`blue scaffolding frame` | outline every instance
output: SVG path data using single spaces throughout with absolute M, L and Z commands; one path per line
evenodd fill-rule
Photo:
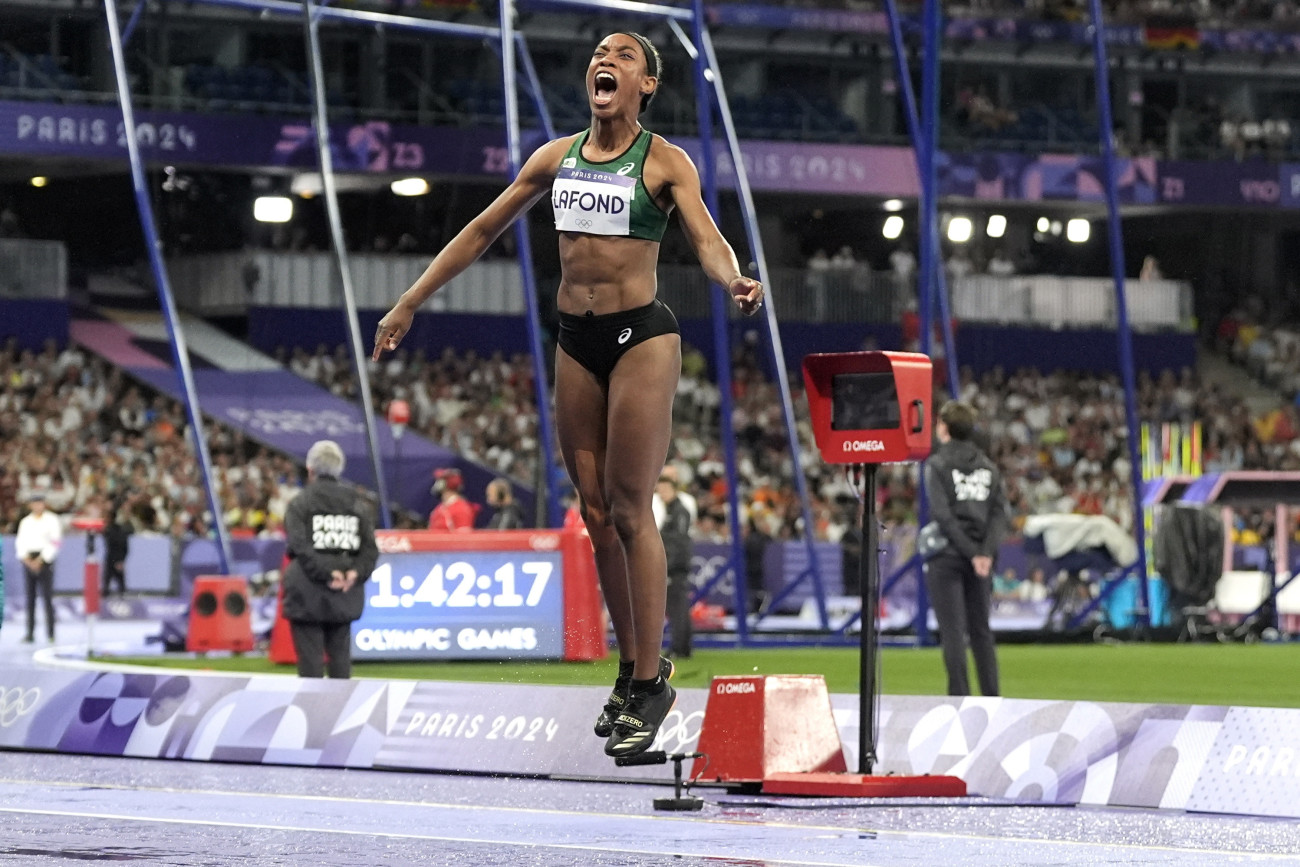
M 502 61 L 507 140 L 511 179 L 521 169 L 521 135 L 516 90 L 521 62 L 547 136 L 554 137 L 538 80 L 521 33 L 515 29 L 515 2 L 502 0 L 498 28 L 417 18 L 397 14 L 333 8 L 316 0 L 194 0 L 198 3 L 303 18 L 314 95 L 313 118 L 336 263 L 341 276 L 351 352 L 360 384 L 368 447 L 380 500 L 382 523 L 391 525 L 375 422 L 328 146 L 329 136 L 328 110 L 321 67 L 318 28 L 322 21 L 400 28 L 487 41 L 498 49 Z M 719 214 L 712 117 L 715 109 L 721 120 L 731 158 L 747 236 L 758 277 L 767 287 L 764 321 L 778 384 L 791 455 L 799 455 L 799 444 L 773 298 L 750 186 L 705 19 L 702 0 L 687 8 L 623 0 L 546 0 L 546 5 L 666 20 L 692 58 L 698 92 L 702 177 L 708 207 L 716 220 Z M 222 571 L 229 570 L 229 543 L 215 496 L 210 460 L 201 424 L 201 413 L 158 237 L 156 220 L 148 199 L 146 171 L 136 143 L 133 106 L 115 0 L 104 0 L 118 87 L 139 214 L 148 242 L 150 261 L 181 378 L 203 478 L 217 526 Z M 732 530 L 731 559 L 708 586 L 697 590 L 697 599 L 730 574 L 734 583 L 739 641 L 749 641 L 747 604 L 734 438 L 731 434 L 730 364 L 727 322 L 730 312 L 720 291 L 713 293 L 713 320 Z M 548 518 L 553 525 L 560 523 L 558 464 L 556 460 L 535 278 L 526 221 L 518 220 L 515 229 L 524 288 L 534 377 L 538 391 L 539 438 L 546 467 Z M 798 461 L 793 461 L 794 482 L 800 499 L 810 566 L 779 592 L 783 597 L 805 580 L 812 581 L 823 628 L 828 628 L 822 572 L 818 561 L 806 478 Z M 128 22 L 127 35 L 134 29 L 144 4 L 142 0 Z M 683 22 L 693 28 L 689 38 L 682 29 Z
M 924 0 L 921 24 L 922 95 L 918 118 L 896 0 L 885 0 L 901 91 L 918 166 L 921 194 L 919 241 L 919 305 L 922 353 L 930 355 L 933 320 L 932 297 L 937 297 L 947 355 L 950 388 L 954 396 L 958 395 L 957 363 L 939 247 L 938 202 L 938 94 L 942 28 L 940 0 Z M 1071 620 L 1070 627 L 1076 626 L 1129 576 L 1138 575 L 1140 602 L 1135 619 L 1140 629 L 1150 625 L 1150 606 L 1144 520 L 1140 493 L 1143 487 L 1138 438 L 1135 367 L 1125 285 L 1125 265 L 1110 91 L 1109 61 L 1105 35 L 1105 21 L 1099 0 L 1089 0 L 1097 109 L 1099 143 L 1103 159 L 1108 244 L 1116 298 L 1118 351 L 1123 385 L 1128 448 L 1133 496 L 1133 529 L 1139 554 L 1136 562 L 1106 582 L 1097 597 Z M 927 634 L 924 582 L 920 582 L 920 603 L 915 628 L 919 639 Z M 884 583 L 886 590 L 920 560 L 915 557 Z M 924 516 L 924 490 L 922 486 L 922 512 Z

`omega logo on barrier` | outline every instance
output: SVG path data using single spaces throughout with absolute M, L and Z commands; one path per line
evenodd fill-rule
M 717 689 L 717 694 L 751 694 L 756 692 L 756 685 L 751 681 L 745 681 L 741 682 L 733 683 L 726 682 L 718 684 Z
M 886 450 L 883 441 L 877 440 L 853 440 L 844 442 L 844 450 L 847 452 L 877 452 Z

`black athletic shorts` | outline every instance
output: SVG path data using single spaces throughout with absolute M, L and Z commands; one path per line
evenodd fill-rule
M 648 339 L 665 334 L 679 334 L 680 330 L 674 314 L 664 303 L 656 299 L 644 307 L 597 316 L 559 313 L 560 325 L 558 343 L 563 350 L 602 381 L 607 381 L 618 361 L 629 349 Z

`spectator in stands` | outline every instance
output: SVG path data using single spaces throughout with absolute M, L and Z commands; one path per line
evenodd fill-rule
M 1155 281 L 1164 279 L 1164 277 L 1157 258 L 1151 254 L 1144 257 L 1139 276 L 1139 280 L 1144 281 Z
M 27 616 L 24 643 L 34 642 L 37 595 L 42 596 L 47 637 L 52 644 L 55 637 L 55 616 L 52 598 L 54 574 L 53 569 L 62 539 L 62 526 L 58 516 L 47 509 L 44 492 L 36 491 L 30 496 L 30 512 L 19 522 L 15 542 L 15 548 L 24 568 Z
M 1013 261 L 1008 257 L 1003 249 L 999 246 L 994 252 L 987 265 L 987 273 L 992 276 L 1005 277 L 1013 276 L 1016 272 L 1016 267 Z
M 895 279 L 901 288 L 910 290 L 915 288 L 912 283 L 917 267 L 917 261 L 915 256 L 908 247 L 900 245 L 891 252 L 889 259 L 891 270 Z
M 975 266 L 970 257 L 966 244 L 956 244 L 953 248 L 945 264 L 946 272 L 949 280 L 954 282 L 975 273 Z
M 0 238 L 19 238 L 23 237 L 18 218 L 16 213 L 9 205 L 5 205 L 0 211 Z
M 300 677 L 322 678 L 327 669 L 330 678 L 347 679 L 351 674 L 351 623 L 362 616 L 365 600 L 364 583 L 369 579 L 378 557 L 371 508 L 359 498 L 354 490 L 339 481 L 345 465 L 345 455 L 335 442 L 323 439 L 313 444 L 306 457 L 308 483 L 290 504 L 286 518 L 289 564 L 285 574 L 284 616 L 290 623 Z
M 451 467 L 435 470 L 433 492 L 440 500 L 430 514 L 428 529 L 450 531 L 473 529 L 479 506 L 466 499 L 462 493 L 463 477 L 459 470 Z
M 521 508 L 514 498 L 512 485 L 509 480 L 503 477 L 498 477 L 489 483 L 486 490 L 487 505 L 495 510 L 488 524 L 488 529 L 505 530 L 523 529 L 528 526 Z
M 679 329 L 671 311 L 655 300 L 655 263 L 669 212 L 674 209 L 710 280 L 727 289 L 741 311 L 753 314 L 761 303 L 762 285 L 742 274 L 734 252 L 717 228 L 701 200 L 699 175 L 683 151 L 645 131 L 638 119 L 658 88 L 661 60 L 650 42 L 637 34 L 614 33 L 598 45 L 586 72 L 592 125 L 587 132 L 542 144 L 504 193 L 449 244 L 378 325 L 374 357 L 397 348 L 422 303 L 486 251 L 507 227 L 549 191 L 555 211 L 562 274 L 557 305 L 561 324 L 555 376 L 556 414 L 561 453 L 581 501 L 620 652 L 620 677 L 594 728 L 610 756 L 636 755 L 649 747 L 676 697 L 664 678 L 660 656 L 666 599 L 666 576 L 662 545 L 654 526 L 650 500 L 669 447 L 672 405 L 681 361 Z M 616 213 L 587 210 L 596 199 L 622 202 Z M 601 185 L 602 196 L 580 195 L 579 177 Z M 638 178 L 644 195 L 630 196 Z M 618 159 L 621 176 L 606 171 Z
M 808 289 L 813 292 L 824 292 L 828 284 L 827 276 L 832 267 L 832 260 L 824 248 L 819 247 L 807 261 L 805 282 Z
M 107 598 L 116 584 L 119 593 L 124 596 L 126 592 L 125 565 L 128 554 L 130 537 L 134 530 L 129 521 L 124 502 L 115 502 L 110 508 L 104 532 L 105 554 L 104 573 L 101 592 Z

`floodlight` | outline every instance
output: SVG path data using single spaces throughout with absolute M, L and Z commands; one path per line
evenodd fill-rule
M 275 223 L 285 223 L 291 221 L 293 210 L 293 204 L 290 198 L 282 196 L 259 196 L 254 203 L 254 217 L 258 222 Z
M 421 196 L 426 194 L 431 190 L 427 179 L 415 177 L 394 180 L 390 186 L 391 192 L 396 195 L 407 197 Z
M 971 238 L 973 233 L 973 227 L 972 222 L 968 217 L 958 216 L 951 219 L 948 225 L 948 238 L 951 242 L 960 244 L 968 242 Z

